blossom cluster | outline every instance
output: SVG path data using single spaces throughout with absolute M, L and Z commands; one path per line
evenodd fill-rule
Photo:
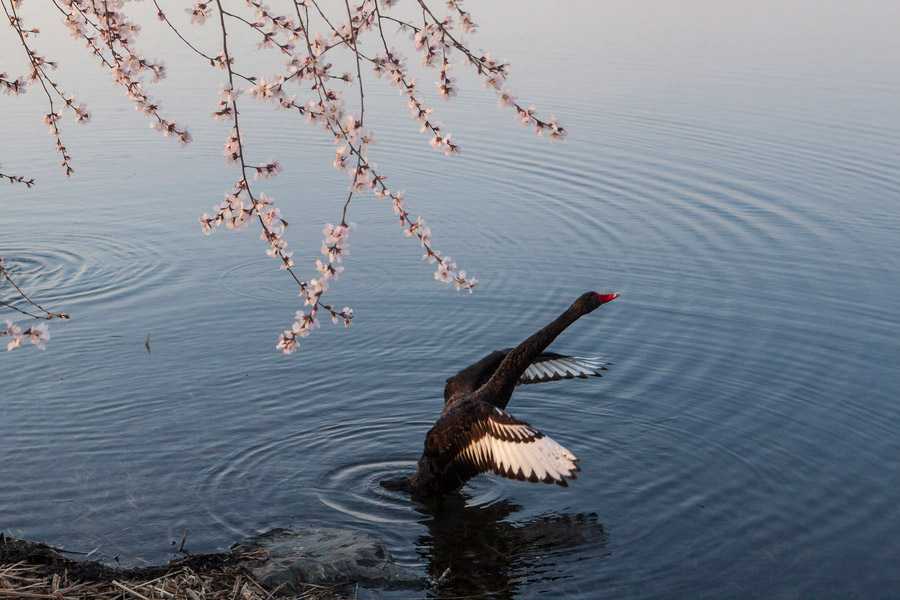
M 564 138 L 566 130 L 555 118 L 540 119 L 534 106 L 522 106 L 507 85 L 509 65 L 483 52 L 473 52 L 462 36 L 475 34 L 477 26 L 461 0 L 445 0 L 446 14 L 438 15 L 425 0 L 415 0 L 416 23 L 391 13 L 398 0 L 355 0 L 329 3 L 324 0 L 299 0 L 290 4 L 291 14 L 280 14 L 259 0 L 223 0 L 193 0 L 183 11 L 191 25 L 218 27 L 221 41 L 214 54 L 197 49 L 157 4 L 157 19 L 169 26 L 188 47 L 225 74 L 211 118 L 230 124 L 222 152 L 227 163 L 237 168 L 237 177 L 221 203 L 198 219 L 205 234 L 221 226 L 235 230 L 258 224 L 267 252 L 297 282 L 304 307 L 296 312 L 293 324 L 279 336 L 277 348 L 288 354 L 319 325 L 318 316 L 323 310 L 336 323 L 349 324 L 354 312 L 348 306 L 338 310 L 322 300 L 343 269 L 342 260 L 348 253 L 352 225 L 347 218 L 352 201 L 368 190 L 389 203 L 406 237 L 419 240 L 425 260 L 435 266 L 434 278 L 471 293 L 478 282 L 432 245 L 432 233 L 423 216 L 411 217 L 403 192 L 388 189 L 387 177 L 368 156 L 377 139 L 366 120 L 364 72 L 384 79 L 397 90 L 431 147 L 449 156 L 461 153 L 460 144 L 435 116 L 405 56 L 397 46 L 404 43 L 419 57 L 419 69 L 434 70 L 437 95 L 449 101 L 460 93 L 454 69 L 472 67 L 483 79 L 484 88 L 495 90 L 500 107 L 512 107 L 519 122 L 554 140 Z M 278 110 L 298 116 L 316 126 L 335 142 L 334 167 L 350 179 L 338 225 L 325 224 L 321 249 L 324 258 L 316 261 L 316 276 L 304 279 L 297 275 L 284 233 L 288 225 L 274 199 L 255 187 L 282 172 L 282 163 L 271 156 L 261 161 L 249 156 L 238 107 L 244 99 L 268 103 Z M 148 95 L 148 86 L 166 76 L 165 61 L 147 58 L 136 46 L 141 27 L 124 13 L 127 0 L 56 0 L 71 35 L 84 43 L 135 105 L 136 110 L 151 119 L 151 127 L 186 144 L 192 140 L 189 129 L 160 114 L 160 103 Z M 60 140 L 59 122 L 65 111 L 72 111 L 78 123 L 91 118 L 85 107 L 57 88 L 47 74 L 56 64 L 34 53 L 25 41 L 27 34 L 36 35 L 38 30 L 26 30 L 14 11 L 22 0 L 9 0 L 14 9 L 9 22 L 19 33 L 32 67 L 31 79 L 11 78 L 0 72 L 0 91 L 12 96 L 23 92 L 26 86 L 40 80 L 64 102 L 58 109 L 49 91 L 51 111 L 44 117 L 63 157 L 63 165 L 70 174 L 69 156 Z M 238 29 L 257 37 L 256 50 L 276 52 L 284 58 L 281 71 L 269 74 L 242 72 L 228 41 Z M 334 63 L 347 63 L 336 54 L 350 58 L 356 73 L 335 71 Z M 24 178 L 0 174 L 0 178 L 31 185 Z M 352 96 L 345 93 L 346 86 L 357 89 Z
M 23 330 L 9 319 L 6 319 L 6 330 L 0 329 L 0 337 L 8 336 L 12 339 L 7 343 L 7 351 L 10 351 L 20 346 L 23 341 L 29 341 L 43 351 L 46 347 L 45 344 L 50 338 L 47 323 L 42 323 L 35 325 Z
M 25 78 L 21 75 L 15 79 L 10 78 L 6 72 L 0 72 L 0 91 L 5 95 L 16 96 L 27 91 Z
M 320 307 L 330 313 L 333 323 L 343 322 L 347 327 L 353 317 L 352 308 L 344 306 L 339 312 L 321 303 L 320 298 L 328 290 L 331 281 L 337 280 L 344 268 L 339 264 L 344 256 L 349 255 L 349 234 L 354 225 L 341 222 L 337 227 L 328 222 L 323 230 L 324 237 L 320 251 L 328 261 L 316 260 L 317 270 L 320 276 L 303 283 L 300 296 L 306 299 L 303 305 L 311 307 L 297 311 L 291 329 L 283 331 L 276 347 L 288 355 L 295 351 L 299 343 L 299 339 L 307 337 L 313 330 L 319 327 L 318 314 Z

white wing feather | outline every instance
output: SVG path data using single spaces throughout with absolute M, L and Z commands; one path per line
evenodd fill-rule
M 460 459 L 476 466 L 483 471 L 491 471 L 508 478 L 536 482 L 555 483 L 566 487 L 566 478 L 575 479 L 575 473 L 581 471 L 577 464 L 578 458 L 565 448 L 529 425 L 515 420 L 507 413 L 495 408 L 498 417 L 514 422 L 500 422 L 490 417 L 483 433 L 470 441 L 458 455 Z
M 609 363 L 598 358 L 569 357 L 561 356 L 549 358 L 541 358 L 529 365 L 519 380 L 518 384 L 529 384 L 577 377 L 582 378 L 593 376 L 599 376 Z

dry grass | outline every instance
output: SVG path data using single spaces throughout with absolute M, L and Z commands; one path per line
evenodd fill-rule
M 300 600 L 338 600 L 348 598 L 338 586 L 330 587 L 306 585 L 301 590 L 280 588 L 267 589 L 239 563 L 243 560 L 253 560 L 254 556 L 229 556 L 227 561 L 217 560 L 220 555 L 207 555 L 210 560 L 193 560 L 191 566 L 172 563 L 167 567 L 153 567 L 142 569 L 113 570 L 97 563 L 71 561 L 48 547 L 21 540 L 15 540 L 28 549 L 21 561 L 9 562 L 9 551 L 0 563 L 0 600 L 11 598 L 19 599 L 76 600 L 98 599 L 135 600 L 265 600 L 288 597 Z M 39 552 L 33 552 L 29 544 L 38 548 Z M 9 543 L 11 539 L 7 537 L 2 542 Z
M 99 599 L 166 600 L 266 600 L 286 596 L 300 600 L 333 600 L 341 598 L 334 588 L 312 586 L 298 594 L 277 589 L 268 590 L 241 569 L 228 567 L 222 570 L 209 573 L 198 573 L 187 567 L 148 581 L 111 580 L 107 582 L 71 581 L 67 573 L 45 574 L 45 567 L 21 562 L 0 567 L 0 598 L 63 600 Z

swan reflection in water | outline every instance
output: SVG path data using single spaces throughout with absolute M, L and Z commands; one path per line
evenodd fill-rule
M 604 554 L 608 536 L 594 513 L 543 515 L 522 523 L 508 518 L 523 507 L 504 500 L 485 506 L 466 506 L 465 494 L 445 498 L 439 503 L 418 506 L 417 511 L 424 516 L 420 521 L 428 531 L 416 540 L 417 554 L 428 564 L 429 597 L 444 598 L 466 596 L 501 598 L 514 598 L 520 589 L 540 581 L 550 581 L 559 578 L 557 564 L 562 557 L 588 552 L 595 556 Z

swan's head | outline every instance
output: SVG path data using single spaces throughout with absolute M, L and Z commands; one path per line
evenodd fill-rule
M 581 295 L 571 307 L 582 314 L 586 314 L 594 310 L 604 304 L 611 301 L 620 295 L 617 293 L 599 293 L 591 291 Z

